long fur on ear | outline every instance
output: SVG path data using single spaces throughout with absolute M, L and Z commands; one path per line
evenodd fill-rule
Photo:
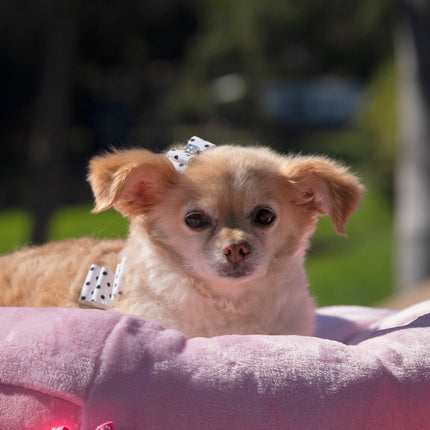
M 357 177 L 350 173 L 348 169 L 331 160 L 321 157 L 297 157 L 289 160 L 285 168 L 285 172 L 289 180 L 295 184 L 298 188 L 301 200 L 297 203 L 308 208 L 316 215 L 328 215 L 331 222 L 336 232 L 340 235 L 346 235 L 344 229 L 346 223 L 348 219 L 357 208 L 362 198 L 364 191 L 364 187 L 360 183 Z
M 141 214 L 160 199 L 165 191 L 177 179 L 177 173 L 171 162 L 163 155 L 140 149 L 118 151 L 95 157 L 90 161 L 88 179 L 91 185 L 95 199 L 95 207 L 93 212 L 97 213 L 113 207 L 125 216 L 133 216 Z

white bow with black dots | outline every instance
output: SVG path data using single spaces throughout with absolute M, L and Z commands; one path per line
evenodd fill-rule
M 174 166 L 178 172 L 183 172 L 186 168 L 190 159 L 202 152 L 207 150 L 216 146 L 216 145 L 210 142 L 204 140 L 196 136 L 189 139 L 187 144 L 183 150 L 176 150 L 176 149 L 168 151 L 167 156 Z
M 79 302 L 84 305 L 103 309 L 110 309 L 115 298 L 122 294 L 121 280 L 124 270 L 125 262 L 125 258 L 123 258 L 120 264 L 117 265 L 115 274 L 108 268 L 92 264 L 89 270 L 80 294 Z

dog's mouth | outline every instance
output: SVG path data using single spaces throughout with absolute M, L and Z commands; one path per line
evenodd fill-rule
M 218 275 L 223 278 L 232 278 L 237 279 L 247 277 L 253 273 L 253 269 L 249 264 L 237 263 L 231 264 L 224 264 L 219 267 L 217 271 Z

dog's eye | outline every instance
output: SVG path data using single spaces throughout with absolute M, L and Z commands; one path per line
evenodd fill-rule
M 187 226 L 192 229 L 202 229 L 207 228 L 210 224 L 210 220 L 204 213 L 200 212 L 191 212 L 186 215 L 184 220 Z
M 254 218 L 254 223 L 260 226 L 268 226 L 273 223 L 276 218 L 276 214 L 270 209 L 268 208 L 260 208 L 255 211 Z

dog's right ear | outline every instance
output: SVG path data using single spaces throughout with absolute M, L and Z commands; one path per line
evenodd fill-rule
M 92 212 L 97 213 L 113 207 L 123 215 L 130 217 L 145 213 L 149 208 L 161 200 L 166 192 L 177 180 L 178 174 L 173 165 L 165 155 L 157 154 L 141 149 L 132 149 L 134 150 L 117 151 L 93 158 L 90 162 L 88 180 L 91 185 L 95 199 L 95 207 Z
M 344 229 L 346 223 L 348 219 L 357 208 L 362 198 L 364 192 L 364 188 L 357 177 L 348 171 L 349 170 L 341 165 L 329 159 L 322 157 L 315 156 L 313 157 L 294 157 L 289 159 L 285 166 L 285 173 L 287 177 L 296 187 L 299 193 L 300 197 L 296 203 L 301 206 L 307 208 L 315 216 L 328 216 L 336 232 L 340 235 L 346 235 Z

